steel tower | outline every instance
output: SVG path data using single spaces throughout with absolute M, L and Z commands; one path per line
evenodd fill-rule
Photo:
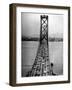
M 48 16 L 46 15 L 41 15 L 40 18 L 40 41 L 38 49 L 34 63 L 30 72 L 28 72 L 26 76 L 46 76 L 50 75 L 50 65 L 49 56 L 49 52 L 48 39 Z

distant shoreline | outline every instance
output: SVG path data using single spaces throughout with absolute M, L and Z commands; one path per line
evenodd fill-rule
M 41 39 L 39 38 L 30 38 L 22 37 L 22 39 L 20 40 L 25 41 L 39 41 Z M 48 41 L 53 42 L 63 42 L 63 38 L 49 38 Z

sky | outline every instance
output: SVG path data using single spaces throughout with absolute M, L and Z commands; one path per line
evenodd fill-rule
M 40 35 L 40 15 L 41 15 L 43 14 L 35 13 L 28 13 L 22 12 L 21 15 L 21 28 L 22 32 L 21 30 L 22 36 L 31 37 L 39 37 Z M 63 37 L 63 15 L 55 14 L 45 14 L 48 15 L 48 35 L 51 37 Z

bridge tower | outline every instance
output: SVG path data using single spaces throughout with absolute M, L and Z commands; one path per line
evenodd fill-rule
M 48 39 L 48 16 L 46 15 L 41 15 L 40 18 L 40 41 L 37 53 L 34 63 L 30 72 L 28 72 L 26 76 L 46 76 L 50 75 L 50 66 L 49 53 Z

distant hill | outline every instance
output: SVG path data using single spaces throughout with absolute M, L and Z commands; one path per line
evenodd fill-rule
M 22 41 L 39 41 L 40 39 L 41 38 L 35 37 L 22 37 Z M 56 41 L 56 42 L 63 41 L 63 38 L 54 37 L 50 37 L 47 39 L 51 42 Z

